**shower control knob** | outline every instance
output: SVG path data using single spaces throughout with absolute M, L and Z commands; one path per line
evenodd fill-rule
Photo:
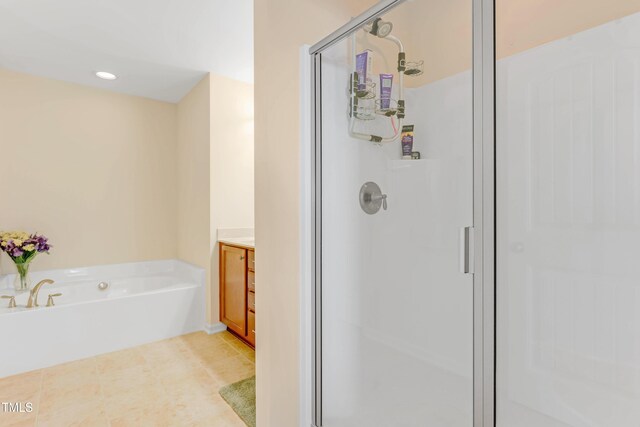
M 370 215 L 376 214 L 380 210 L 381 206 L 385 210 L 387 210 L 387 195 L 383 194 L 379 186 L 373 182 L 366 182 L 360 189 L 359 201 L 361 207 L 364 212 Z

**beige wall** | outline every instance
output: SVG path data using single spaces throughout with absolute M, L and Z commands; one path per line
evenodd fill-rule
M 418 87 L 471 68 L 472 61 L 472 0 L 422 0 L 408 3 L 391 11 L 385 18 L 391 20 L 394 24 L 393 33 L 399 36 L 404 43 L 408 61 L 424 60 L 424 73 L 416 77 L 405 77 L 405 83 L 407 87 Z M 378 44 L 386 42 L 378 40 Z
M 640 11 L 640 0 L 527 0 L 523 1 L 509 0 L 496 0 L 496 42 L 497 54 L 499 58 L 511 55 L 537 46 L 605 23 Z
M 256 187 L 256 212 L 257 278 L 262 290 L 257 296 L 257 404 L 258 425 L 262 427 L 286 427 L 298 425 L 299 391 L 299 251 L 298 247 L 299 229 L 299 47 L 306 43 L 312 44 L 376 2 L 366 1 L 263 0 L 255 3 L 254 18 L 255 25 Z M 640 10 L 640 0 L 525 0 L 498 0 L 498 50 L 500 56 L 509 55 Z M 421 41 L 405 39 L 410 57 L 425 59 L 427 64 L 424 76 L 409 85 L 423 84 L 463 71 L 470 66 L 471 9 L 469 0 L 426 0 L 405 5 L 414 10 L 409 15 L 400 10 L 392 12 L 425 38 Z
M 472 2 L 468 0 L 423 0 L 408 3 L 388 13 L 385 17 L 394 23 L 394 34 L 399 35 L 405 44 L 408 60 L 421 59 L 425 60 L 425 73 L 417 78 L 406 78 L 407 87 L 421 86 L 469 69 L 472 61 Z M 640 11 L 640 0 L 496 0 L 496 45 L 498 58 L 503 58 L 570 35 Z M 385 42 L 377 41 L 378 45 L 384 46 Z
M 53 248 L 50 255 L 40 255 L 33 263 L 34 270 L 174 258 L 177 254 L 176 166 L 174 161 L 176 146 L 176 105 L 18 73 L 0 69 L 0 161 L 2 168 L 0 175 L 0 229 L 21 229 L 40 232 L 50 237 Z M 13 268 L 7 256 L 1 254 L 0 274 L 13 273 Z
M 254 3 L 255 41 L 255 110 L 256 278 L 261 291 L 256 294 L 257 358 L 257 424 L 262 427 L 298 427 L 299 391 L 299 190 L 299 113 L 299 58 L 299 48 L 306 43 L 314 43 L 375 1 L 337 0 L 320 1 L 312 0 L 262 0 Z
M 214 75 L 207 75 L 177 104 L 160 102 L 0 69 L 0 161 L 3 165 L 0 177 L 0 229 L 22 229 L 41 232 L 49 236 L 54 247 L 50 255 L 39 256 L 33 264 L 34 270 L 177 258 L 204 268 L 207 275 L 207 322 L 218 323 L 217 252 L 214 252 L 217 228 L 253 228 L 253 85 Z M 13 265 L 4 254 L 0 259 L 0 274 L 13 273 Z
M 210 237 L 210 85 L 210 76 L 206 75 L 178 104 L 177 109 L 178 136 L 177 165 L 178 195 L 177 199 L 178 211 L 177 225 L 178 243 L 178 259 L 206 269 L 207 299 L 210 300 L 210 270 L 209 259 Z M 207 318 L 210 318 L 211 304 L 207 304 Z
M 219 322 L 219 294 L 217 238 L 216 233 L 218 228 L 254 228 L 253 121 L 253 85 L 216 75 L 207 75 L 177 106 L 178 143 L 178 258 L 206 269 L 207 282 L 207 323 L 214 324 Z
M 219 320 L 219 285 L 218 252 L 216 231 L 220 228 L 233 229 L 254 228 L 254 158 L 253 85 L 217 75 L 211 75 L 210 80 L 211 102 L 210 108 L 211 122 L 210 178 L 211 194 L 210 202 L 211 262 L 211 294 L 210 303 L 211 309 L 210 324 Z

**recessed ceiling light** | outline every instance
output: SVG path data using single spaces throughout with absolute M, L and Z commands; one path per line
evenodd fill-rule
M 113 80 L 117 79 L 117 76 L 114 74 L 107 72 L 103 71 L 99 71 L 95 73 L 97 77 L 98 77 L 105 80 Z

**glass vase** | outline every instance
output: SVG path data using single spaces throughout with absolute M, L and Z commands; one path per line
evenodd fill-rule
M 25 292 L 31 289 L 31 282 L 30 278 L 29 273 L 30 262 L 25 262 L 23 263 L 15 263 L 17 274 L 14 283 L 14 287 L 17 292 Z

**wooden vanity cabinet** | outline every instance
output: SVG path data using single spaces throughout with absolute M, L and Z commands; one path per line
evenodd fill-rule
M 230 329 L 239 335 L 244 336 L 246 333 L 246 301 L 247 297 L 246 274 L 246 260 L 247 250 L 242 248 L 225 245 L 220 245 L 220 312 L 221 320 Z
M 254 267 L 255 253 L 253 249 L 220 242 L 219 254 L 220 286 L 220 321 L 226 325 L 228 329 L 251 345 L 255 347 L 255 271 Z

